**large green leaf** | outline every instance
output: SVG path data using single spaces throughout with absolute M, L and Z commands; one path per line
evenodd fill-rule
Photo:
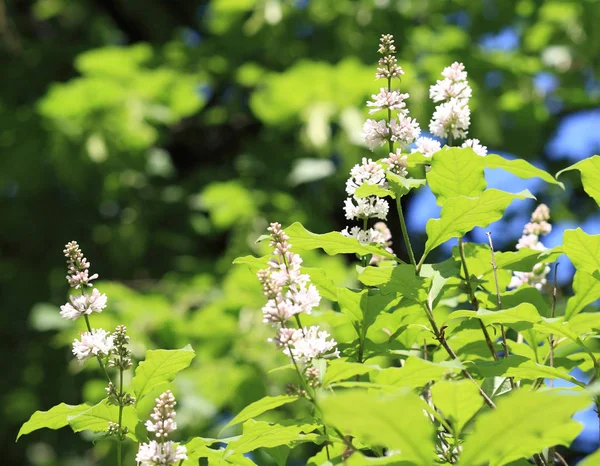
M 189 344 L 183 348 L 176 350 L 151 350 L 147 351 L 145 361 L 140 362 L 136 370 L 132 382 L 135 394 L 138 402 L 145 396 L 159 386 L 168 384 L 172 381 L 178 373 L 188 367 L 196 354 Z
M 432 465 L 436 463 L 434 436 L 434 426 L 424 412 L 427 408 L 426 403 L 410 391 L 382 397 L 375 392 L 368 392 L 357 389 L 350 389 L 338 394 L 325 397 L 320 403 L 321 410 L 326 424 L 332 424 L 339 428 L 344 434 L 356 437 L 360 442 L 370 446 L 384 446 L 391 449 L 397 449 L 402 452 L 400 458 L 405 461 L 421 465 Z
M 482 158 L 486 168 L 495 169 L 499 168 L 509 172 L 523 179 L 535 178 L 539 178 L 549 183 L 558 185 L 562 188 L 564 188 L 562 183 L 558 181 L 551 175 L 547 172 L 534 166 L 525 160 L 519 159 L 506 159 L 496 154 L 488 154 L 487 156 Z
M 415 267 L 409 264 L 401 264 L 395 267 L 375 267 L 369 266 L 363 269 L 359 269 L 358 279 L 366 286 L 376 286 L 380 288 L 381 292 L 385 294 L 392 293 L 396 293 L 415 301 L 420 302 L 424 301 L 427 297 L 430 280 L 417 275 Z
M 111 404 L 105 399 L 96 405 L 91 407 L 84 411 L 77 414 L 68 416 L 68 422 L 74 432 L 79 432 L 84 430 L 88 430 L 94 432 L 106 432 L 108 428 L 109 422 L 117 423 L 119 418 L 119 407 Z M 126 427 L 130 430 L 128 436 L 134 440 L 138 440 L 135 435 L 136 427 L 139 421 L 135 410 L 133 406 L 128 406 L 123 409 L 122 427 Z
M 437 204 L 443 205 L 448 198 L 461 196 L 470 197 L 479 197 L 486 188 L 486 182 L 484 174 L 483 158 L 475 153 L 471 148 L 454 148 L 447 147 L 435 153 L 432 158 L 431 168 L 427 175 L 427 181 L 436 198 Z
M 229 443 L 225 451 L 225 456 L 232 452 L 236 454 L 243 454 L 261 448 L 271 448 L 283 445 L 287 445 L 291 447 L 302 442 L 318 442 L 322 440 L 317 434 L 310 434 L 319 427 L 315 424 L 307 424 L 289 425 L 273 424 L 249 420 L 243 424 L 243 434 L 233 442 Z
M 598 450 L 597 450 L 593 453 L 589 455 L 577 464 L 579 465 L 577 466 L 597 466 L 600 462 L 600 449 Z
M 380 313 L 385 312 L 389 305 L 391 304 L 395 297 L 391 295 L 384 295 L 378 290 L 371 289 L 367 290 L 355 291 L 341 287 L 338 292 L 338 298 L 341 309 L 353 322 L 358 322 L 365 333 L 375 320 Z
M 535 362 L 523 356 L 512 354 L 508 357 L 495 361 L 484 361 L 482 360 L 474 362 L 471 367 L 482 377 L 513 377 L 517 380 L 535 380 L 541 378 L 558 379 L 562 379 L 579 386 L 585 386 L 566 371 L 560 368 L 546 366 Z
M 395 255 L 387 251 L 381 245 L 361 245 L 357 239 L 345 236 L 338 232 L 332 232 L 324 234 L 315 234 L 305 229 L 300 223 L 296 222 L 289 226 L 285 231 L 289 237 L 291 246 L 302 250 L 323 249 L 327 254 L 331 255 L 353 253 L 361 255 L 367 255 L 372 254 L 384 257 L 401 262 Z
M 466 424 L 479 410 L 483 406 L 484 402 L 476 385 L 467 380 L 453 381 L 442 380 L 434 384 L 430 389 L 434 405 L 440 410 L 446 419 L 450 421 L 452 427 L 456 435 L 459 436 L 463 428 Z
M 600 280 L 583 270 L 577 270 L 574 276 L 573 283 L 573 287 L 574 295 L 567 301 L 567 305 L 565 313 L 565 320 L 568 320 L 580 312 L 588 305 L 600 298 Z
M 88 410 L 91 406 L 86 404 L 76 405 L 69 405 L 62 403 L 46 411 L 37 411 L 32 415 L 28 421 L 23 424 L 17 436 L 17 440 L 23 435 L 25 435 L 42 428 L 46 428 L 54 430 L 64 427 L 68 425 L 68 418 Z
M 579 228 L 572 230 L 565 230 L 563 238 L 563 249 L 566 254 L 573 263 L 576 269 L 584 271 L 592 275 L 597 276 L 600 280 L 600 235 L 589 235 Z
M 415 388 L 422 387 L 432 381 L 437 381 L 448 375 L 460 373 L 462 368 L 458 362 L 446 362 L 436 363 L 425 360 L 415 356 L 409 356 L 405 361 L 404 366 L 400 368 L 392 367 L 383 369 L 375 376 L 373 381 L 378 384 L 399 387 L 404 387 Z
M 454 311 L 448 316 L 447 320 L 458 318 L 476 318 L 482 321 L 485 325 L 496 324 L 506 324 L 527 323 L 531 324 L 541 322 L 541 317 L 536 308 L 532 304 L 524 302 L 515 307 L 498 311 L 490 311 L 486 309 L 480 309 L 476 312 L 465 310 Z
M 594 156 L 580 161 L 560 171 L 556 175 L 557 179 L 564 172 L 576 169 L 580 171 L 583 186 L 586 193 L 595 200 L 600 207 L 600 188 L 598 181 L 600 178 L 600 156 L 596 155 Z
M 502 218 L 504 212 L 514 199 L 534 198 L 528 190 L 515 194 L 493 189 L 488 189 L 482 193 L 480 197 L 472 198 L 461 196 L 447 199 L 442 208 L 440 218 L 427 221 L 426 230 L 428 238 L 425 247 L 424 256 L 449 239 L 461 237 L 476 226 L 485 227 Z
M 288 404 L 298 400 L 298 396 L 284 395 L 280 395 L 278 396 L 266 396 L 254 402 L 247 406 L 230 421 L 222 430 L 224 430 L 232 426 L 256 417 L 266 412 L 286 404 Z
M 581 425 L 571 419 L 574 413 L 588 406 L 591 399 L 582 395 L 568 395 L 544 392 L 532 392 L 521 390 L 497 399 L 497 409 L 480 415 L 476 420 L 474 430 L 464 443 L 460 463 L 466 466 L 472 466 L 486 464 L 493 466 L 505 465 L 511 461 L 529 457 L 545 448 L 555 445 L 568 445 L 582 429 Z
M 326 387 L 332 383 L 347 379 L 355 376 L 364 374 L 379 370 L 379 366 L 365 364 L 338 360 L 333 360 L 328 367 L 322 382 L 322 385 Z
M 364 183 L 355 190 L 354 195 L 357 198 L 362 198 L 371 196 L 375 196 L 383 198 L 388 196 L 394 198 L 396 197 L 395 193 L 378 185 L 374 185 L 366 183 Z

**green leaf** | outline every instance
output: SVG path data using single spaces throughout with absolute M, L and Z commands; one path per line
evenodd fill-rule
M 292 247 L 304 250 L 323 249 L 327 254 L 331 255 L 353 253 L 361 255 L 365 255 L 372 254 L 382 256 L 396 261 L 401 262 L 394 254 L 388 252 L 381 245 L 361 245 L 356 238 L 347 237 L 338 232 L 332 232 L 324 234 L 316 234 L 308 231 L 297 221 L 284 230 L 289 237 Z
M 347 379 L 359 375 L 365 374 L 379 369 L 379 367 L 377 366 L 339 360 L 333 360 L 329 365 L 322 383 L 322 385 L 326 387 L 332 383 Z
M 415 267 L 410 264 L 400 264 L 395 267 L 375 267 L 369 266 L 359 271 L 358 279 L 366 286 L 378 286 L 383 294 L 396 293 L 417 302 L 422 302 L 427 299 L 429 288 L 430 279 L 426 279 L 417 275 Z
M 600 179 L 600 156 L 596 155 L 594 156 L 580 161 L 560 171 L 556 175 L 557 179 L 564 172 L 576 169 L 580 171 L 583 186 L 586 193 L 595 200 L 600 207 L 600 188 L 597 181 Z
M 400 368 L 392 367 L 383 369 L 375 376 L 373 381 L 377 384 L 398 387 L 404 387 L 415 388 L 422 387 L 430 382 L 439 380 L 449 374 L 456 374 L 461 371 L 461 367 L 459 363 L 455 362 L 446 362 L 436 363 L 425 360 L 415 356 L 409 356 L 405 361 L 404 366 Z
M 429 186 L 436 197 L 437 205 L 443 205 L 447 199 L 460 196 L 471 197 L 479 197 L 486 188 L 486 181 L 484 175 L 483 157 L 479 156 L 470 148 L 455 148 L 445 147 L 433 155 L 430 171 L 426 175 Z
M 505 159 L 499 155 L 495 154 L 489 154 L 482 158 L 486 167 L 492 169 L 503 169 L 523 179 L 538 178 L 551 184 L 555 184 L 564 189 L 564 185 L 547 172 L 534 166 L 525 160 L 519 159 Z
M 597 466 L 600 462 L 600 449 L 598 450 L 584 458 L 583 460 L 578 463 L 578 466 Z
M 67 426 L 69 416 L 74 416 L 89 409 L 91 405 L 83 404 L 74 406 L 62 403 L 46 411 L 37 411 L 32 415 L 28 421 L 23 424 L 17 436 L 17 441 L 21 436 L 26 435 L 34 431 L 42 428 L 46 428 L 54 430 Z
M 579 395 L 567 395 L 544 392 L 532 392 L 521 390 L 497 399 L 497 409 L 480 415 L 476 420 L 473 431 L 464 443 L 460 463 L 466 465 L 474 465 L 489 464 L 489 466 L 499 466 L 524 457 L 529 457 L 545 448 L 557 445 L 568 445 L 582 429 L 582 425 L 570 419 L 574 413 L 587 407 L 591 401 L 588 397 Z
M 68 417 L 68 422 L 74 432 L 79 432 L 84 430 L 88 430 L 94 432 L 106 432 L 108 428 L 109 422 L 117 423 L 119 419 L 119 406 L 111 405 L 106 399 L 95 405 L 80 413 Z M 139 421 L 133 406 L 126 406 L 123 410 L 122 426 L 129 429 L 128 437 L 136 441 L 138 440 L 135 434 L 136 427 Z
M 563 248 L 565 253 L 573 263 L 577 270 L 581 270 L 600 278 L 598 272 L 600 269 L 600 235 L 589 235 L 579 228 L 572 230 L 565 230 L 563 238 Z
M 435 464 L 434 426 L 423 412 L 427 407 L 424 401 L 411 392 L 405 392 L 392 395 L 380 396 L 374 392 L 368 392 L 357 389 L 350 389 L 325 398 L 319 403 L 326 423 L 335 425 L 346 434 L 356 437 L 358 441 L 369 446 L 384 446 L 388 448 L 401 450 L 401 456 L 402 460 L 422 465 L 430 465 Z
M 171 382 L 179 372 L 188 367 L 196 354 L 189 344 L 183 348 L 176 350 L 151 350 L 147 351 L 145 361 L 140 362 L 136 370 L 132 383 L 136 397 L 138 402 L 150 392 L 160 385 L 165 385 Z
M 393 193 L 392 198 L 400 197 L 409 193 L 413 189 L 415 189 L 427 183 L 425 179 L 420 179 L 406 178 L 398 175 L 392 172 L 387 171 L 386 176 L 390 188 Z
M 565 314 L 565 320 L 568 320 L 580 312 L 588 305 L 600 298 L 600 280 L 599 280 L 587 272 L 582 270 L 577 270 L 574 276 L 573 285 L 574 296 L 568 299 Z
M 427 221 L 426 230 L 428 238 L 425 247 L 424 256 L 449 239 L 461 237 L 476 226 L 485 227 L 502 218 L 504 212 L 514 199 L 534 198 L 527 190 L 514 194 L 494 189 L 488 189 L 482 193 L 480 197 L 474 198 L 469 198 L 462 196 L 447 199 L 442 208 L 440 218 Z
M 255 273 L 262 269 L 267 268 L 269 259 L 271 258 L 271 254 L 260 257 L 257 257 L 249 255 L 236 258 L 233 262 L 233 264 L 238 265 L 247 265 L 251 272 Z
M 291 403 L 298 400 L 298 396 L 280 395 L 278 396 L 266 396 L 254 402 L 247 406 L 230 421 L 221 431 L 222 432 L 232 426 L 246 421 L 278 407 Z
M 230 452 L 235 452 L 235 454 L 243 454 L 261 448 L 271 448 L 283 445 L 291 446 L 303 442 L 316 442 L 320 440 L 320 436 L 310 433 L 319 427 L 315 424 L 303 424 L 286 426 L 279 424 L 273 424 L 249 420 L 243 424 L 243 434 L 236 440 L 228 444 L 225 452 L 225 456 Z
M 312 268 L 304 267 L 300 270 L 310 276 L 310 280 L 316 287 L 322 297 L 331 301 L 336 302 L 338 299 L 337 295 L 338 293 L 338 288 L 330 278 L 329 278 L 324 270 L 320 268 Z
M 455 433 L 458 437 L 467 423 L 480 409 L 485 402 L 479 393 L 477 386 L 470 381 L 466 380 L 454 381 L 447 381 L 443 380 L 434 384 L 430 389 L 433 401 L 435 405 L 450 422 Z
M 393 191 L 380 187 L 382 186 L 364 183 L 358 187 L 353 195 L 357 198 L 362 198 L 371 196 L 375 196 L 383 198 L 388 196 L 393 198 L 397 197 Z
M 474 362 L 471 367 L 482 377 L 513 377 L 517 380 L 534 380 L 539 378 L 562 379 L 579 386 L 586 386 L 562 369 L 541 365 L 523 356 L 512 354 L 507 358 L 503 358 L 497 361 L 484 361 L 482 360 Z
M 496 324 L 537 323 L 541 321 L 541 317 L 535 307 L 531 304 L 525 302 L 515 307 L 498 311 L 492 311 L 484 309 L 480 309 L 476 312 L 465 310 L 453 311 L 447 318 L 447 320 L 458 318 L 476 318 L 482 321 L 485 325 Z
M 366 334 L 367 329 L 371 326 L 379 314 L 386 311 L 389 304 L 394 300 L 394 296 L 384 295 L 378 290 L 371 289 L 367 290 L 355 291 L 341 287 L 338 292 L 338 298 L 341 309 L 352 321 L 360 323 L 363 331 Z

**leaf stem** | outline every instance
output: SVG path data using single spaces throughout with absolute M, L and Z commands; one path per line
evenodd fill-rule
M 409 256 L 410 262 L 412 264 L 416 267 L 416 262 L 413 250 L 410 241 L 405 221 L 401 202 L 402 196 L 396 196 L 396 202 L 400 223 L 405 245 Z
M 462 263 L 471 304 L 474 312 L 477 312 L 479 308 L 479 303 L 475 294 L 472 287 L 470 276 L 468 269 L 466 258 L 464 252 L 464 244 L 463 239 L 461 236 L 458 240 L 459 251 Z M 497 354 L 493 346 L 493 343 L 484 323 L 480 319 L 476 319 L 479 321 L 480 326 L 485 338 L 486 343 L 495 361 L 499 359 Z
M 433 331 L 435 337 L 450 356 L 452 359 L 457 360 L 458 356 L 450 346 L 445 337 L 444 331 L 439 329 L 435 320 L 433 313 L 426 303 L 421 303 L 421 305 L 425 311 Z M 496 408 L 495 404 L 487 394 L 483 391 L 479 385 L 465 368 L 461 372 L 464 377 L 468 379 L 476 385 L 480 394 L 484 400 L 485 403 L 492 408 Z
M 124 371 L 122 361 L 119 367 L 119 412 L 118 419 L 119 433 L 117 447 L 117 466 L 122 466 L 122 436 L 123 428 L 122 424 L 123 412 L 123 398 L 124 394 L 123 387 L 123 373 Z
M 558 263 L 557 263 L 554 270 L 553 285 L 552 303 L 551 312 L 551 318 L 555 318 L 555 313 L 557 297 L 557 275 Z M 549 334 L 548 341 L 549 339 L 549 363 L 550 367 L 554 367 L 554 339 L 553 334 Z M 554 466 L 555 464 L 556 448 L 553 446 L 548 449 L 548 466 Z M 549 387 L 552 388 L 553 386 L 553 379 L 549 379 Z M 599 430 L 600 428 L 600 421 L 599 423 Z
M 104 364 L 101 359 L 100 355 L 96 355 L 97 360 L 105 375 L 109 383 L 113 383 Z M 92 331 L 91 324 L 90 326 L 89 318 L 87 314 L 84 314 L 84 319 L 89 333 L 93 332 Z

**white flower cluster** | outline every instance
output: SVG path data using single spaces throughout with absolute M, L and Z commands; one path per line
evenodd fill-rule
M 153 432 L 159 441 L 154 440 L 140 444 L 136 458 L 136 462 L 143 466 L 164 466 L 174 464 L 187 459 L 187 451 L 186 447 L 172 441 L 164 441 L 168 434 L 176 430 L 178 426 L 174 420 L 175 414 L 174 408 L 176 404 L 173 394 L 168 390 L 155 399 L 156 403 L 153 413 L 151 416 L 152 421 L 148 420 L 145 424 L 149 432 Z
M 486 156 L 488 152 L 486 146 L 481 145 L 479 139 L 468 139 L 460 146 L 464 148 L 467 147 L 471 147 L 476 154 L 482 156 Z
M 259 271 L 257 275 L 263 287 L 264 294 L 267 298 L 267 302 L 263 309 L 263 322 L 271 324 L 277 328 L 277 336 L 271 340 L 279 347 L 283 348 L 285 354 L 294 359 L 305 367 L 310 366 L 312 360 L 318 357 L 339 357 L 339 353 L 336 348 L 337 344 L 333 339 L 328 340 L 329 334 L 315 326 L 308 328 L 295 329 L 287 327 L 287 321 L 291 318 L 303 313 L 310 314 L 313 308 L 319 305 L 321 297 L 315 286 L 310 283 L 310 276 L 301 273 L 300 267 L 302 260 L 300 256 L 291 252 L 291 246 L 288 242 L 289 238 L 278 223 L 272 223 L 268 229 L 271 235 L 270 245 L 273 249 L 273 255 L 268 264 L 269 268 Z
M 66 278 L 72 289 L 81 289 L 81 294 L 71 296 L 69 302 L 61 306 L 60 314 L 64 319 L 74 320 L 81 316 L 87 317 L 94 312 L 99 313 L 105 309 L 107 304 L 107 297 L 94 288 L 91 294 L 85 292 L 83 287 L 92 287 L 92 280 L 99 278 L 97 274 L 89 275 L 90 263 L 84 256 L 77 242 L 72 240 L 65 247 L 63 252 L 67 260 L 68 274 Z M 82 333 L 79 339 L 74 339 L 72 351 L 76 358 L 82 363 L 94 357 L 108 356 L 115 348 L 113 337 L 110 333 L 102 329 L 92 329 L 90 331 Z
M 531 221 L 524 226 L 523 234 L 516 245 L 516 249 L 528 248 L 535 250 L 542 251 L 547 249 L 539 239 L 540 235 L 545 235 L 551 232 L 552 228 L 549 222 L 550 216 L 549 208 L 544 204 L 540 204 L 535 210 L 531 217 Z M 531 272 L 513 272 L 513 276 L 508 288 L 517 288 L 523 285 L 531 285 L 540 290 L 547 282 L 546 278 L 550 271 L 550 267 L 543 263 L 536 264 Z
M 420 137 L 415 141 L 416 147 L 410 151 L 413 153 L 418 152 L 422 154 L 426 157 L 432 157 L 434 153 L 440 150 L 441 146 L 440 142 L 434 139 L 425 137 Z
M 108 332 L 102 329 L 92 329 L 91 332 L 85 332 L 81 334 L 80 339 L 74 339 L 72 351 L 76 358 L 82 363 L 94 357 L 101 356 L 108 356 L 115 349 L 113 336 Z
M 380 93 L 372 95 L 372 101 L 366 102 L 371 115 L 383 110 L 390 116 L 392 111 L 397 112 L 396 118 L 390 118 L 389 122 L 385 119 L 378 120 L 368 119 L 363 126 L 363 137 L 368 147 L 373 150 L 378 146 L 386 144 L 390 141 L 398 144 L 401 148 L 405 148 L 418 138 L 421 131 L 417 121 L 409 116 L 405 101 L 410 95 L 389 88 L 392 78 L 400 77 L 404 73 L 398 65 L 395 55 L 396 51 L 392 35 L 382 35 L 378 52 L 383 56 L 379 61 L 376 78 L 388 80 L 388 88 L 380 88 Z
M 356 189 L 363 184 L 367 184 L 387 188 L 387 181 L 385 177 L 385 171 L 382 165 L 363 157 L 361 165 L 356 165 L 351 169 L 350 176 L 346 184 L 346 192 L 350 197 L 346 198 L 344 209 L 348 220 L 374 218 L 386 219 L 389 210 L 389 206 L 388 202 L 376 196 L 371 196 L 360 198 L 355 196 Z
M 443 138 L 448 138 L 461 139 L 466 137 L 470 123 L 470 110 L 468 105 L 468 101 L 472 95 L 472 91 L 467 81 L 467 73 L 462 63 L 455 62 L 450 66 L 445 68 L 442 73 L 444 80 L 438 80 L 436 84 L 430 87 L 430 98 L 435 102 L 442 102 L 436 108 L 429 126 L 430 132 L 434 135 Z
M 106 294 L 101 294 L 97 289 L 93 289 L 91 295 L 84 293 L 80 295 L 74 295 L 70 296 L 70 302 L 60 307 L 61 310 L 60 315 L 65 318 L 73 321 L 82 315 L 89 315 L 95 312 L 99 313 L 106 307 L 107 299 Z

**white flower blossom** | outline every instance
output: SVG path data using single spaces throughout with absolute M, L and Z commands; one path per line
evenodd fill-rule
M 346 219 L 350 220 L 355 219 L 374 218 L 378 218 L 383 220 L 387 219 L 387 215 L 389 211 L 389 205 L 387 201 L 375 196 L 363 198 L 346 198 L 344 207 Z
M 372 94 L 372 101 L 367 101 L 367 107 L 373 107 L 373 109 L 369 111 L 369 114 L 373 114 L 381 110 L 387 109 L 401 112 L 405 112 L 406 103 L 404 101 L 409 97 L 409 93 L 401 93 L 395 90 L 391 91 L 385 88 L 381 88 L 379 94 Z
M 547 249 L 539 239 L 540 235 L 548 234 L 552 229 L 551 224 L 547 222 L 550 218 L 550 213 L 548 207 L 544 204 L 540 204 L 535 210 L 531 217 L 531 221 L 525 225 L 523 233 L 516 246 L 517 250 L 526 248 L 538 251 L 543 251 Z M 531 272 L 526 272 L 514 271 L 508 288 L 517 288 L 525 284 L 533 286 L 540 290 L 547 282 L 546 276 L 550 273 L 550 267 L 543 263 L 538 263 L 533 268 Z
M 476 154 L 482 156 L 486 156 L 488 152 L 486 146 L 481 145 L 479 139 L 468 139 L 460 146 L 464 148 L 467 147 L 471 147 Z
M 113 336 L 108 332 L 102 329 L 92 329 L 92 332 L 85 332 L 81 334 L 80 340 L 74 339 L 72 352 L 80 362 L 84 362 L 96 356 L 103 355 L 109 355 L 114 348 Z
M 150 416 L 152 420 L 148 420 L 145 424 L 148 431 L 154 433 L 157 438 L 166 438 L 169 434 L 177 429 L 177 424 L 174 420 L 176 413 L 174 409 L 176 404 L 175 398 L 171 391 L 168 390 L 155 399 L 156 404 L 151 415 Z
M 387 165 L 388 169 L 399 176 L 406 177 L 408 173 L 406 168 L 408 159 L 406 155 L 403 155 L 401 149 L 396 149 L 395 153 L 390 153 L 388 157 L 381 160 L 381 162 Z
M 152 440 L 151 442 L 140 444 L 138 452 L 136 456 L 136 461 L 141 466 L 162 466 L 171 465 L 187 459 L 187 451 L 186 447 L 170 441 L 162 443 Z
M 378 146 L 382 145 L 388 142 L 389 134 L 389 129 L 386 120 L 381 120 L 377 121 L 372 119 L 367 119 L 363 126 L 363 137 L 365 141 L 370 150 L 374 150 Z
M 419 137 L 421 130 L 417 121 L 413 118 L 400 114 L 397 119 L 393 117 L 390 121 L 389 126 L 391 133 L 391 140 L 398 143 L 401 148 L 405 148 L 412 143 L 415 139 Z
M 450 100 L 451 98 L 470 99 L 472 95 L 472 89 L 466 81 L 456 82 L 447 78 L 443 80 L 438 80 L 436 84 L 430 87 L 430 97 L 433 102 L 437 102 Z
M 72 295 L 70 298 L 70 302 L 60 307 L 61 310 L 60 315 L 64 318 L 71 320 L 74 320 L 84 314 L 89 315 L 95 312 L 99 313 L 106 307 L 107 299 L 106 294 L 101 294 L 97 289 L 93 289 L 91 295 L 86 294 L 80 295 Z
M 443 77 L 455 82 L 463 81 L 467 80 L 467 74 L 464 64 L 458 62 L 454 62 L 453 64 L 448 67 L 444 68 L 445 69 L 441 73 Z
M 440 150 L 441 146 L 440 142 L 434 139 L 425 137 L 420 137 L 415 141 L 416 147 L 410 151 L 413 153 L 418 152 L 422 154 L 426 157 L 432 157 L 434 153 Z
M 429 126 L 430 132 L 434 135 L 443 138 L 447 138 L 451 136 L 454 138 L 464 138 L 467 134 L 468 129 L 470 125 L 470 110 L 467 103 L 461 99 L 453 98 L 441 104 L 436 108 Z
M 374 228 L 369 228 L 368 230 L 364 230 L 357 226 L 353 226 L 349 231 L 348 228 L 341 231 L 344 236 L 356 238 L 362 245 L 367 245 L 373 243 L 380 244 L 384 244 L 386 241 L 382 233 Z
M 303 313 L 310 314 L 313 309 L 319 306 L 321 297 L 315 286 L 310 283 L 310 276 L 301 272 L 302 258 L 290 251 L 291 246 L 288 242 L 288 237 L 278 223 L 272 223 L 268 230 L 272 233 L 270 245 L 274 248 L 273 256 L 268 263 L 269 268 L 259 271 L 257 275 L 263 286 L 263 292 L 268 299 L 262 310 L 264 322 L 276 325 L 280 325 L 295 315 Z
M 379 164 L 370 159 L 364 158 L 364 156 L 360 165 L 356 164 L 350 171 L 350 177 L 346 183 L 346 191 L 349 195 L 353 195 L 358 187 L 365 183 L 382 187 L 386 187 L 387 185 L 384 168 Z
M 312 326 L 308 328 L 296 329 L 289 339 L 287 346 L 284 349 L 284 353 L 295 360 L 300 364 L 304 366 L 309 365 L 314 358 L 326 358 L 339 357 L 336 340 L 328 339 L 331 335 L 317 326 Z

